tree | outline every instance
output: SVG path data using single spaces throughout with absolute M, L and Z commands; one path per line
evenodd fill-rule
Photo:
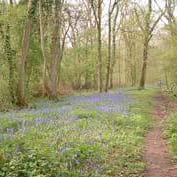
M 118 31 L 120 27 L 121 23 L 123 17 L 121 16 L 120 15 L 120 20 L 118 24 L 117 23 L 118 18 L 121 10 L 120 5 L 118 2 L 116 6 L 116 11 L 114 16 L 113 19 L 112 35 L 112 60 L 110 66 L 110 88 L 113 88 L 113 75 L 114 67 L 116 59 L 116 39 Z M 119 2 L 121 2 L 120 0 Z
M 165 5 L 164 7 L 166 11 L 164 14 L 164 18 L 168 21 L 166 22 L 165 20 L 165 31 L 167 34 L 167 35 L 163 42 L 162 40 L 164 47 L 165 45 L 165 50 L 162 51 L 163 55 L 165 55 L 164 61 L 162 61 L 163 65 L 164 78 L 166 85 L 166 89 L 171 92 L 175 94 L 176 94 L 177 91 L 175 87 L 176 87 L 177 84 L 176 79 L 176 48 L 177 43 L 176 39 L 177 35 L 176 24 L 176 19 L 175 12 L 177 5 L 176 1 L 174 0 L 165 0 Z M 160 6 L 158 1 L 156 0 L 155 0 L 156 4 L 161 12 L 163 11 L 162 7 Z
M 4 44 L 4 50 L 6 58 L 7 58 L 9 70 L 9 76 L 8 81 L 9 87 L 9 91 L 11 98 L 11 103 L 15 103 L 15 85 L 14 87 L 15 79 L 15 61 L 14 63 L 15 55 L 15 51 L 12 47 L 11 40 L 11 28 L 10 23 L 8 20 L 3 24 L 0 26 L 4 26 L 4 31 L 2 33 Z M 11 7 L 12 9 L 13 1 L 10 1 L 10 7 L 6 2 L 4 5 L 5 10 L 6 8 L 6 14 L 8 12 Z
M 98 88 L 101 93 L 103 90 L 103 86 L 102 65 L 102 6 L 103 0 L 97 0 L 95 5 L 95 1 L 94 0 L 90 0 L 91 5 L 93 12 L 96 23 L 97 31 L 97 33 L 98 37 L 97 35 L 98 55 L 97 67 L 98 71 Z
M 111 46 L 112 42 L 111 44 L 112 30 L 112 15 L 117 4 L 118 3 L 117 0 L 114 1 L 113 6 L 112 4 L 112 0 L 109 1 L 108 16 L 108 53 L 107 64 L 106 81 L 105 88 L 105 92 L 107 92 L 109 87 L 110 74 L 111 56 L 112 56 L 111 53 Z M 116 15 L 117 17 L 117 12 Z
M 146 78 L 147 66 L 148 58 L 149 44 L 153 36 L 153 33 L 158 23 L 161 19 L 164 14 L 164 11 L 160 13 L 160 15 L 152 22 L 153 19 L 152 14 L 153 11 L 152 6 L 152 0 L 148 0 L 148 9 L 147 11 L 143 9 L 139 6 L 138 6 L 140 9 L 138 12 L 136 8 L 135 7 L 135 12 L 137 19 L 137 21 L 144 37 L 143 48 L 143 61 L 141 74 L 140 79 L 139 87 L 140 89 L 144 89 L 145 87 Z M 140 18 L 141 17 L 143 17 L 143 24 Z M 140 12 L 141 14 L 138 13 Z
M 21 106 L 25 106 L 26 105 L 25 96 L 25 63 L 26 61 L 29 44 L 30 37 L 32 29 L 33 20 L 37 4 L 37 0 L 29 0 L 28 2 L 28 6 L 27 15 L 24 26 L 22 40 L 20 56 L 19 62 L 18 75 L 18 80 L 17 97 L 17 105 Z
M 126 2 L 128 1 L 117 0 L 113 0 L 115 1 L 110 0 L 109 4 L 108 13 L 108 53 L 106 69 L 106 78 L 105 91 L 107 92 L 109 87 L 112 88 L 113 88 L 113 76 L 114 66 L 116 62 L 116 38 L 117 38 L 120 27 L 124 18 L 123 9 L 125 10 L 124 7 L 126 7 Z
M 168 22 L 168 23 L 172 25 L 172 23 L 175 23 L 176 21 L 174 14 L 175 12 L 176 5 L 176 1 L 174 0 L 165 0 L 166 5 L 165 3 L 166 12 L 165 17 L 167 18 Z
M 48 66 L 49 80 L 49 98 L 53 100 L 57 100 L 58 93 L 57 91 L 59 87 L 60 74 L 61 64 L 63 57 L 67 35 L 69 31 L 70 27 L 70 20 L 71 16 L 70 15 L 70 11 L 68 7 L 67 6 L 67 2 L 66 5 L 64 0 L 54 1 L 54 13 L 51 20 L 54 22 L 52 30 L 52 34 L 50 37 L 51 41 L 50 45 L 49 68 Z
M 43 13 L 42 4 L 42 0 L 39 0 L 39 21 L 40 35 L 40 39 L 41 49 L 43 60 L 42 78 L 42 95 L 45 96 L 46 94 L 47 80 L 46 76 L 47 72 L 46 74 L 47 70 L 47 61 L 45 49 L 44 40 L 44 35 L 43 20 Z

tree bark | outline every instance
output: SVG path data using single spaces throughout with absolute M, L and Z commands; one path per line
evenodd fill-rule
M 108 53 L 107 66 L 106 79 L 105 92 L 107 92 L 109 87 L 110 76 L 110 72 L 111 58 L 111 33 L 112 29 L 111 20 L 111 13 L 109 9 L 108 25 L 109 23 L 108 28 L 109 26 L 108 33 Z
M 22 39 L 21 49 L 19 63 L 18 80 L 17 97 L 17 105 L 21 106 L 25 106 L 26 105 L 25 96 L 25 61 L 26 63 L 27 54 L 29 46 L 29 41 L 31 33 L 32 27 L 33 17 L 36 6 L 36 0 L 29 0 L 28 3 L 28 11 L 24 27 Z
M 118 3 L 121 1 L 115 1 L 113 7 L 112 11 L 113 11 L 115 7 L 116 9 L 116 10 L 113 21 L 112 34 L 112 53 L 110 67 L 110 89 L 114 88 L 113 87 L 113 80 L 114 66 L 116 62 L 116 36 L 120 26 L 121 22 L 121 19 L 119 24 L 117 24 L 117 21 L 120 10 L 120 5 Z
M 44 36 L 43 23 L 43 19 L 42 15 L 43 17 L 42 8 L 42 2 L 43 1 L 39 0 L 39 17 L 40 33 L 40 42 L 42 55 L 43 59 L 43 63 L 42 76 L 42 95 L 45 96 L 46 94 L 46 87 L 47 83 L 46 76 L 46 70 L 47 60 L 45 52 L 44 41 Z
M 14 103 L 15 103 L 15 99 L 14 84 L 14 73 L 15 65 L 13 60 L 14 58 L 14 52 L 11 47 L 10 36 L 10 27 L 8 23 L 6 28 L 5 43 L 5 51 L 9 66 L 9 90 L 11 98 L 11 102 Z
M 92 8 L 96 23 L 97 31 L 98 35 L 97 33 L 97 41 L 98 49 L 97 47 L 98 52 L 97 61 L 97 80 L 98 88 L 99 92 L 102 92 L 103 88 L 102 70 L 102 30 L 101 28 L 102 24 L 101 26 L 102 18 L 102 2 L 104 1 L 100 0 L 97 0 L 97 5 L 95 8 L 94 1 L 92 0 L 90 0 L 91 5 L 91 9 Z
M 60 57 L 61 47 L 61 16 L 62 4 L 61 0 L 57 2 L 56 0 L 55 5 L 55 19 L 54 30 L 52 36 L 51 52 L 50 69 L 49 75 L 50 79 L 50 85 L 49 98 L 52 100 L 57 100 L 57 81 L 57 71 Z
M 116 55 L 116 35 L 114 30 L 113 30 L 112 45 L 113 45 L 112 48 L 112 59 L 110 69 L 110 87 L 112 90 L 113 86 L 113 77 L 114 67 Z
M 98 84 L 99 92 L 102 92 L 103 88 L 102 72 L 102 37 L 101 26 L 102 16 L 101 18 L 102 11 L 102 7 L 101 9 L 102 4 L 102 0 L 98 0 L 98 28 L 97 26 L 98 30 Z
M 144 43 L 143 56 L 143 62 L 141 74 L 140 82 L 139 89 L 144 89 L 145 88 L 145 84 L 146 76 L 147 68 L 148 54 L 149 43 L 147 41 Z

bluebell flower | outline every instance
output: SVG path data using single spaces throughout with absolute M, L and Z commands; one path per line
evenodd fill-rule
M 12 137 L 14 133 L 14 128 L 7 128 L 7 134 Z

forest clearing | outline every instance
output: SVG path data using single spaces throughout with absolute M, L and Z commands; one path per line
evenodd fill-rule
M 172 0 L 0 0 L 0 177 L 177 177 L 177 0 Z

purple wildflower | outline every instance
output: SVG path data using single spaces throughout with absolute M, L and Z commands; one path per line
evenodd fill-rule
M 7 133 L 11 138 L 13 136 L 14 132 L 14 128 L 7 128 Z

